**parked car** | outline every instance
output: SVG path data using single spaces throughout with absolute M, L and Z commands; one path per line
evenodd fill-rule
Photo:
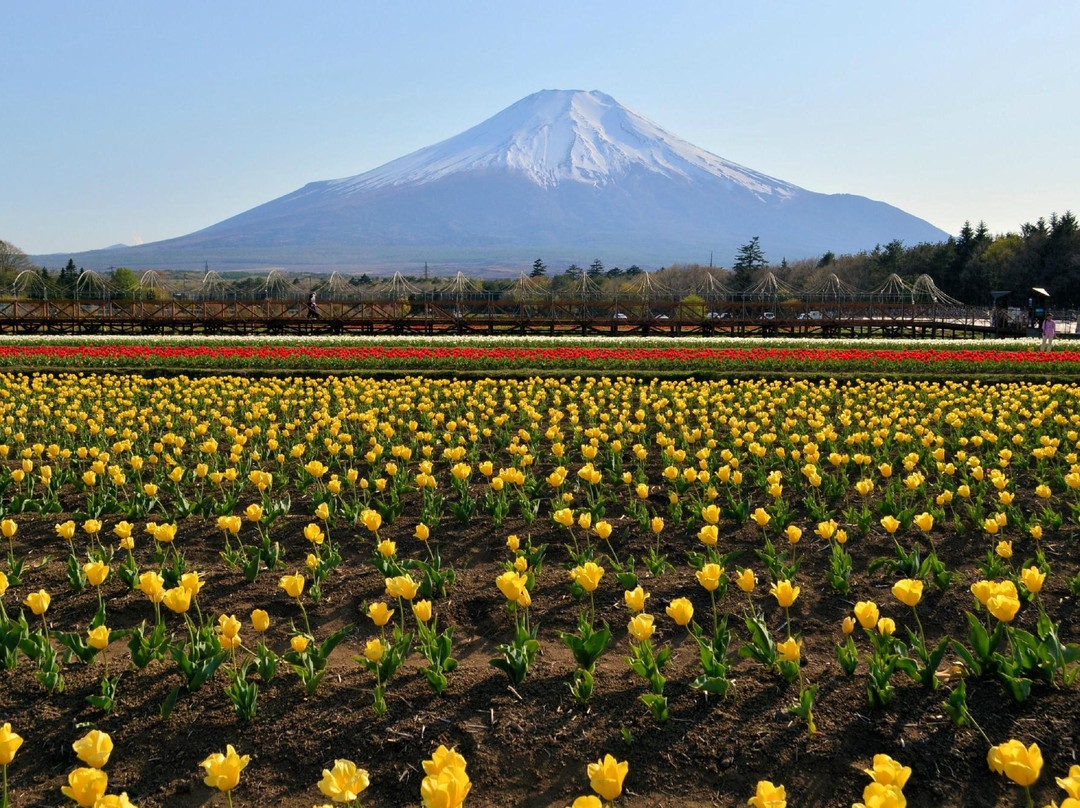
M 800 320 L 820 320 L 824 317 L 820 311 L 813 311 L 800 313 L 797 318 Z
M 760 319 L 765 320 L 775 320 L 776 316 L 774 312 L 770 311 L 765 311 L 760 315 Z

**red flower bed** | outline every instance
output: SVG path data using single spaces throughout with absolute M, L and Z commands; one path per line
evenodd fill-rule
M 964 363 L 992 364 L 1060 364 L 1080 362 L 1080 351 L 1059 351 L 1048 353 L 1029 351 L 908 349 L 898 350 L 787 348 L 679 348 L 543 347 L 401 346 L 375 345 L 365 346 L 188 346 L 117 344 L 0 346 L 0 362 L 10 365 L 23 364 L 125 365 L 203 363 L 230 365 L 247 364 L 292 365 L 303 363 L 340 367 L 359 366 L 440 365 L 450 362 L 460 365 L 629 366 L 695 365 L 704 368 L 749 365 L 869 365 Z

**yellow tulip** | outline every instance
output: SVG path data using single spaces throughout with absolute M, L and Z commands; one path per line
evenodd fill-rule
M 297 572 L 292 575 L 281 576 L 279 583 L 279 587 L 285 590 L 290 597 L 299 599 L 303 592 L 305 586 L 306 580 L 302 574 Z
M 1009 559 L 1013 557 L 1012 541 L 1002 540 L 998 542 L 995 548 L 996 554 L 1002 558 Z
M 877 629 L 880 635 L 885 636 L 890 636 L 895 633 L 896 629 L 895 621 L 891 618 L 883 617 L 877 621 Z
M 206 583 L 202 581 L 197 571 L 182 574 L 179 584 L 189 591 L 192 597 L 196 597 Z
M 923 581 L 912 579 L 903 579 L 893 584 L 892 591 L 893 595 L 904 604 L 913 607 L 917 605 L 921 599 L 923 591 Z
M 755 794 L 747 803 L 755 808 L 786 808 L 786 791 L 783 785 L 777 786 L 769 781 L 759 781 L 757 784 Z
M 367 660 L 378 663 L 383 658 L 386 648 L 381 639 L 377 638 L 367 641 L 364 652 L 364 655 Z
M 432 618 L 432 605 L 430 601 L 425 599 L 414 602 L 411 607 L 415 617 L 419 622 L 426 623 Z
M 594 527 L 594 531 L 601 540 L 607 540 L 610 536 L 613 530 L 612 526 L 609 522 L 601 520 L 596 523 Z
M 379 544 L 377 548 L 378 552 L 384 557 L 389 558 L 395 555 L 396 551 L 396 543 L 390 540 L 384 539 Z
M 309 646 L 310 640 L 306 635 L 297 634 L 290 637 L 290 645 L 293 651 L 298 654 L 303 654 Z
M 770 587 L 770 592 L 776 599 L 779 605 L 784 608 L 788 608 L 795 602 L 801 590 L 799 586 L 794 586 L 787 580 L 781 580 Z
M 708 524 L 713 526 L 717 525 L 721 514 L 719 507 L 714 504 L 711 504 L 701 509 L 701 516 Z
M 880 520 L 880 523 L 890 535 L 895 533 L 901 523 L 894 517 L 890 515 L 887 515 Z
M 572 511 L 568 508 L 563 508 L 553 512 L 553 518 L 556 523 L 568 528 L 572 527 L 574 522 Z
M 102 769 L 107 764 L 114 747 L 111 737 L 107 733 L 94 729 L 73 743 L 72 747 L 79 759 L 93 769 Z
M 325 535 L 320 526 L 316 523 L 312 522 L 307 524 L 303 530 L 304 537 L 310 542 L 317 545 L 321 545 L 324 541 Z
M 382 522 L 382 518 L 378 511 L 366 509 L 361 514 L 361 520 L 368 530 L 373 533 L 377 532 L 381 526 Z
M 854 610 L 855 616 L 859 623 L 864 629 L 871 630 L 877 625 L 880 615 L 878 607 L 873 601 L 861 601 L 856 603 Z
M 577 797 L 569 808 L 603 808 L 603 804 L 599 798 L 594 795 L 586 795 Z
M 636 615 L 629 621 L 628 630 L 631 635 L 640 642 L 644 642 L 650 638 L 654 632 L 654 616 L 643 612 Z
M 771 520 L 771 517 L 763 508 L 759 507 L 752 514 L 753 519 L 758 526 L 763 528 L 766 527 Z
M 384 579 L 387 594 L 391 597 L 400 598 L 407 600 L 412 600 L 415 598 L 420 585 L 407 574 L 405 575 Z
M 636 589 L 624 591 L 624 601 L 628 609 L 634 613 L 644 611 L 645 607 L 645 602 L 651 595 L 645 592 L 641 586 L 637 586 Z
M 99 586 L 105 581 L 109 574 L 110 570 L 109 566 L 99 561 L 93 561 L 83 564 L 83 571 L 90 583 L 95 586 Z
M 736 583 L 741 590 L 745 593 L 751 593 L 754 589 L 756 585 L 756 576 L 752 569 L 745 567 L 736 579 Z
M 693 606 L 689 600 L 685 598 L 677 598 L 668 605 L 665 610 L 669 617 L 671 617 L 678 626 L 687 626 L 692 619 L 694 611 Z
M 270 627 L 270 618 L 267 612 L 261 609 L 254 609 L 250 616 L 254 629 L 258 632 L 265 632 Z
M 995 773 L 1003 774 L 1019 785 L 1028 787 L 1038 781 L 1043 763 L 1040 747 L 1034 742 L 1026 749 L 1019 740 L 1011 739 L 1005 743 L 994 746 L 989 750 L 987 758 L 990 769 Z
M 23 603 L 30 608 L 33 613 L 39 616 L 44 614 L 48 609 L 51 602 L 51 596 L 44 589 L 37 592 L 28 594 Z
M 794 638 L 790 637 L 783 642 L 777 643 L 776 648 L 782 661 L 789 662 L 800 662 L 801 654 L 800 644 Z
M 149 571 L 139 575 L 139 589 L 154 603 L 161 603 L 164 598 L 165 593 L 163 577 L 157 571 Z
M 444 770 L 454 768 L 464 771 L 467 767 L 467 763 L 464 757 L 453 748 L 448 748 L 441 744 L 435 751 L 430 759 L 422 761 L 422 766 L 426 775 L 431 776 L 437 775 Z
M 785 530 L 785 534 L 790 544 L 796 544 L 801 540 L 802 534 L 802 530 L 798 527 L 794 525 L 789 525 Z
M 379 601 L 369 604 L 367 611 L 368 616 L 376 626 L 380 627 L 385 626 L 396 611 L 389 608 L 386 603 Z
M 222 637 L 230 639 L 238 637 L 242 626 L 241 622 L 233 615 L 227 615 L 223 614 L 219 616 L 218 624 L 218 628 Z
M 75 522 L 71 520 L 55 525 L 55 530 L 60 537 L 67 540 L 71 540 L 75 534 L 76 526 Z
M 167 608 L 176 613 L 186 613 L 190 607 L 191 601 L 191 594 L 189 590 L 183 586 L 179 586 L 168 590 L 164 593 L 164 597 L 162 601 Z
M 717 525 L 709 524 L 703 526 L 698 532 L 697 537 L 701 542 L 707 546 L 715 546 L 718 540 L 718 530 Z
M 414 538 L 415 538 L 421 541 L 427 541 L 430 536 L 430 531 L 427 525 L 419 522 L 414 531 Z
M 249 504 L 244 512 L 244 516 L 250 521 L 255 522 L 261 521 L 263 517 L 263 510 L 262 506 L 256 503 Z
M 1045 578 L 1045 574 L 1036 565 L 1022 570 L 1021 575 L 1022 580 L 1026 588 L 1033 594 L 1037 594 L 1041 591 Z
M 227 792 L 235 788 L 239 782 L 240 774 L 250 761 L 250 755 L 239 756 L 231 744 L 227 747 L 226 754 L 218 753 L 211 754 L 200 765 L 206 770 L 205 784 L 220 791 Z
M 842 622 L 842 630 L 845 635 L 850 635 L 854 630 L 856 623 L 855 619 L 850 616 L 846 616 Z
M 135 804 L 130 801 L 126 792 L 122 792 L 118 795 L 114 794 L 101 796 L 94 804 L 94 808 L 138 808 Z
M 17 523 L 13 520 L 5 518 L 0 523 L 0 533 L 6 538 L 11 539 L 17 531 L 18 527 Z
M 360 795 L 369 785 L 369 775 L 367 771 L 359 768 L 352 761 L 344 759 L 336 759 L 333 769 L 323 769 L 322 778 L 318 785 L 320 791 L 335 802 L 342 803 L 350 803 L 358 800 Z
M 451 766 L 442 769 L 436 774 L 430 775 L 424 778 L 421 784 L 421 797 L 424 808 L 460 808 L 464 802 L 471 788 L 471 783 L 464 769 L 456 766 Z
M 931 531 L 933 527 L 934 521 L 933 515 L 927 512 L 924 512 L 914 517 L 914 523 L 922 532 L 927 533 Z
M 12 731 L 10 723 L 4 723 L 0 730 L 0 765 L 9 765 L 13 760 L 16 753 L 23 742 L 23 738 Z
M 873 765 L 871 769 L 864 770 L 875 782 L 885 786 L 893 786 L 902 789 L 907 782 L 912 772 L 911 768 L 903 765 L 886 754 L 876 754 L 873 759 Z
M 863 802 L 853 804 L 853 808 L 905 808 L 906 800 L 900 788 L 895 785 L 885 785 L 875 781 L 865 786 L 863 794 Z
M 708 591 L 713 592 L 718 588 L 722 577 L 724 573 L 724 568 L 715 563 L 708 563 L 703 565 L 702 569 L 696 572 L 696 577 L 700 585 Z
M 88 631 L 87 638 L 87 644 L 99 651 L 103 650 L 109 645 L 109 629 L 103 625 Z
M 569 573 L 571 578 L 587 592 L 594 592 L 598 586 L 601 579 L 605 572 L 604 568 L 598 565 L 594 562 L 589 561 L 584 565 L 576 567 Z
M 986 604 L 987 608 L 994 617 L 1002 622 L 1008 623 L 1013 620 L 1020 607 L 1020 602 L 1017 597 L 1002 593 L 998 593 L 990 596 Z
M 103 795 L 107 787 L 108 777 L 104 772 L 96 768 L 84 768 L 76 768 L 68 777 L 68 785 L 61 788 L 62 793 L 82 808 L 92 808 Z
M 629 763 L 617 761 L 612 755 L 606 754 L 602 759 L 588 765 L 587 770 L 591 788 L 605 801 L 610 802 L 618 798 L 622 792 L 623 783 L 629 768 Z

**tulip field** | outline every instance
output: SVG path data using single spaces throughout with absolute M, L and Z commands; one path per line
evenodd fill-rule
M 1020 345 L 974 358 L 955 347 L 900 347 L 903 360 L 827 347 L 816 379 L 690 378 L 715 358 L 707 345 L 641 346 L 644 368 L 686 366 L 684 377 L 638 378 L 634 356 L 592 358 L 613 364 L 608 375 L 575 374 L 574 356 L 545 376 L 505 375 L 471 344 L 425 356 L 441 375 L 336 376 L 326 370 L 372 369 L 401 348 L 340 344 L 298 369 L 286 343 L 251 349 L 259 375 L 211 375 L 240 345 L 171 346 L 204 371 L 183 376 L 157 355 L 152 376 L 137 371 L 154 345 L 88 343 L 84 346 L 12 341 L 2 349 L 0 385 L 0 745 L 4 807 L 369 806 L 593 808 L 604 806 L 1080 806 L 1080 459 L 1080 385 L 1063 380 L 1080 356 L 1055 350 L 1050 361 Z M 963 381 L 959 368 L 982 362 L 1003 376 L 1027 362 L 1049 381 Z M 815 347 L 754 346 L 746 370 L 765 366 L 776 349 L 807 370 Z M 903 379 L 904 369 L 929 369 L 941 378 Z M 842 380 L 828 374 L 850 358 L 856 369 Z M 453 377 L 457 361 L 484 375 Z M 895 360 L 901 378 L 872 370 Z
M 1011 379 L 1080 374 L 1080 350 L 1063 341 L 1053 352 L 1040 353 L 1037 339 L 985 340 L 828 340 L 817 338 L 622 338 L 462 337 L 457 339 L 389 336 L 312 337 L 301 344 L 286 338 L 217 337 L 209 339 L 100 336 L 96 337 L 14 337 L 0 347 L 0 367 L 23 371 L 50 370 L 217 371 L 435 373 L 441 375 L 475 373 L 522 374 L 559 372 L 790 375 L 822 374 L 939 377 L 959 373 Z

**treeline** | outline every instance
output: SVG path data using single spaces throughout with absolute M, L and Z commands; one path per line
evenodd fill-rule
M 606 267 L 598 257 L 587 268 L 572 264 L 562 268 L 548 267 L 540 257 L 526 271 L 531 289 L 540 294 L 569 294 L 584 287 L 615 295 L 638 292 L 654 278 L 659 296 L 664 289 L 680 296 L 705 287 L 711 276 L 735 292 L 750 288 L 770 272 L 790 287 L 807 291 L 824 285 L 832 275 L 860 290 L 869 291 L 881 286 L 894 273 L 910 284 L 922 274 L 931 276 L 940 290 L 968 304 L 988 305 L 991 291 L 1013 291 L 1012 305 L 1023 305 L 1033 286 L 1047 289 L 1055 306 L 1080 307 L 1080 224 L 1070 211 L 1023 225 L 1018 233 L 991 235 L 984 223 L 965 223 L 959 234 L 942 242 L 907 246 L 896 240 L 856 254 L 836 255 L 830 251 L 818 258 L 789 261 L 769 255 L 769 245 L 754 238 L 733 256 L 731 270 L 693 265 L 676 265 L 646 274 L 638 265 Z M 69 298 L 94 296 L 95 287 L 71 261 L 57 271 L 34 266 L 18 248 L 0 240 L 0 290 L 30 297 Z M 228 274 L 214 291 L 226 298 L 255 299 L 267 296 L 267 277 L 264 273 Z M 140 288 L 139 275 L 122 267 L 96 275 L 107 282 L 109 297 L 153 296 L 153 290 Z M 324 282 L 325 275 L 288 273 L 285 283 L 274 288 L 272 296 L 299 294 Z M 469 279 L 470 291 L 499 296 L 517 289 L 517 279 Z M 172 288 L 183 286 L 188 294 L 200 294 L 201 273 L 161 272 Z M 452 278 L 424 275 L 404 276 L 407 283 L 425 293 L 445 290 Z M 348 277 L 344 282 L 358 293 L 376 285 L 381 289 L 388 280 L 364 275 Z
M 896 274 L 910 284 L 921 275 L 928 274 L 942 291 L 966 303 L 980 305 L 990 304 L 990 291 L 1014 291 L 1013 305 L 1023 305 L 1032 287 L 1046 288 L 1056 306 L 1080 307 L 1080 226 L 1075 216 L 1068 212 L 1022 226 L 1019 233 L 992 235 L 984 224 L 965 223 L 959 234 L 942 242 L 906 246 L 897 241 L 852 255 L 826 253 L 817 260 L 779 261 L 760 260 L 754 264 L 754 251 L 745 246 L 736 257 L 729 285 L 740 290 L 758 282 L 767 271 L 796 289 L 812 289 L 824 284 L 833 273 L 842 281 L 861 290 L 871 290 L 882 285 L 890 275 Z M 761 244 L 761 249 L 767 259 L 768 244 Z

